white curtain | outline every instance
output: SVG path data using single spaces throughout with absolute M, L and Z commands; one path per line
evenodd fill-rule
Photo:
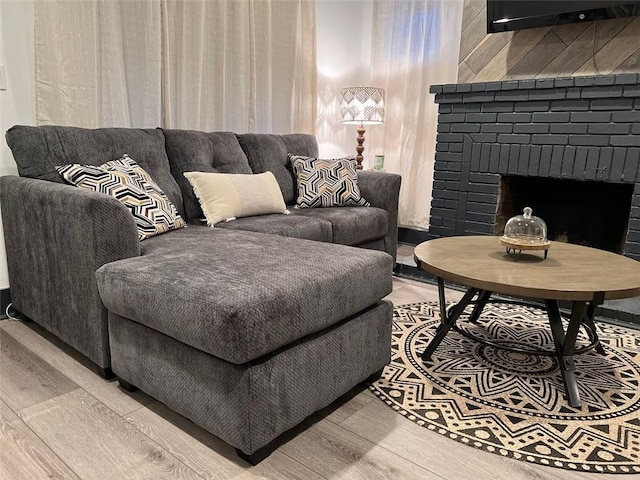
M 210 131 L 219 130 L 279 133 L 314 132 L 316 111 L 315 34 L 315 3 L 304 0 L 140 0 L 36 0 L 36 72 L 37 120 L 39 124 L 72 124 L 86 127 L 115 126 L 190 128 Z
M 399 223 L 403 226 L 426 229 L 428 225 L 433 177 L 437 120 L 437 107 L 428 87 L 433 84 L 456 83 L 463 5 L 463 0 L 377 0 L 374 6 L 372 53 L 372 84 L 386 89 L 385 118 L 383 132 L 371 137 L 372 149 L 385 153 L 385 170 L 403 175 L 400 197 Z
M 158 1 L 61 0 L 37 0 L 35 5 L 36 95 L 36 119 L 38 124 L 74 125 L 92 128 L 102 126 L 153 127 L 161 124 L 161 5 Z

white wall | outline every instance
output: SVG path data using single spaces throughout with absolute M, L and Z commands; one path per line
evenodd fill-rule
M 318 115 L 316 132 L 322 157 L 337 157 L 356 154 L 356 126 L 342 124 L 339 116 L 340 88 L 370 84 L 371 46 L 373 19 L 373 3 L 369 0 L 316 0 L 317 61 L 318 69 L 317 87 L 318 91 Z M 365 168 L 372 166 L 372 152 L 368 151 L 365 141 L 364 164 Z
M 0 0 L 0 64 L 4 64 L 7 84 L 7 90 L 0 90 L 0 131 L 1 135 L 0 144 L 0 175 L 17 175 L 17 169 L 11 153 L 4 139 L 4 134 L 8 128 L 16 124 L 35 124 L 35 77 L 34 54 L 34 0 Z M 9 287 L 4 241 L 0 220 L 0 289 L 4 289 Z

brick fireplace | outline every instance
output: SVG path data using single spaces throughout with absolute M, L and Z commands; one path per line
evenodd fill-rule
M 615 251 L 640 261 L 640 81 L 638 73 L 617 75 L 517 80 L 467 84 L 434 85 L 431 90 L 439 107 L 434 179 L 429 231 L 430 238 L 455 235 L 501 234 L 504 221 L 528 205 L 549 224 L 550 238 L 584 244 Z M 626 308 L 624 314 L 616 314 L 614 318 L 640 323 L 640 301 L 638 307 Z M 576 225 L 589 225 L 588 231 L 576 231 Z M 638 311 L 627 316 L 626 309 Z

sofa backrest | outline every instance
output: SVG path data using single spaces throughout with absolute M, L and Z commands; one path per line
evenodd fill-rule
M 146 171 L 167 195 L 182 216 L 184 212 L 182 196 L 179 188 L 171 173 L 165 149 L 163 131 L 156 129 L 111 128 L 90 129 L 62 126 L 23 126 L 19 125 L 9 129 L 6 134 L 6 139 L 17 165 L 20 176 L 41 179 L 61 183 L 65 183 L 56 170 L 56 166 L 76 163 L 96 166 L 122 157 L 126 153 Z
M 208 172 L 251 174 L 252 172 L 247 159 L 239 144 L 235 134 L 230 132 L 215 132 L 209 133 L 190 130 L 162 129 L 165 137 L 165 145 L 171 171 L 182 191 L 187 222 L 204 217 L 198 201 L 188 180 L 184 177 L 184 173 L 193 171 Z
M 318 157 L 318 145 L 315 136 L 308 134 L 288 134 L 284 135 L 262 134 L 238 134 L 237 138 L 247 158 L 253 173 L 262 173 L 269 170 L 274 174 L 282 192 L 286 204 L 292 204 L 296 196 L 296 180 L 288 158 L 288 153 L 312 157 Z

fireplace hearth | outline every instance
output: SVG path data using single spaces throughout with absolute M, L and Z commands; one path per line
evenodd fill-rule
M 506 220 L 528 206 L 548 223 L 551 240 L 562 240 L 612 251 L 640 260 L 640 82 L 638 73 L 617 75 L 517 80 L 468 84 L 439 85 L 430 87 L 439 108 L 435 166 L 429 230 L 430 238 L 455 235 L 500 234 Z M 611 313 L 612 318 L 640 323 L 640 301 L 633 300 Z M 605 313 L 614 302 L 609 302 L 601 309 Z

